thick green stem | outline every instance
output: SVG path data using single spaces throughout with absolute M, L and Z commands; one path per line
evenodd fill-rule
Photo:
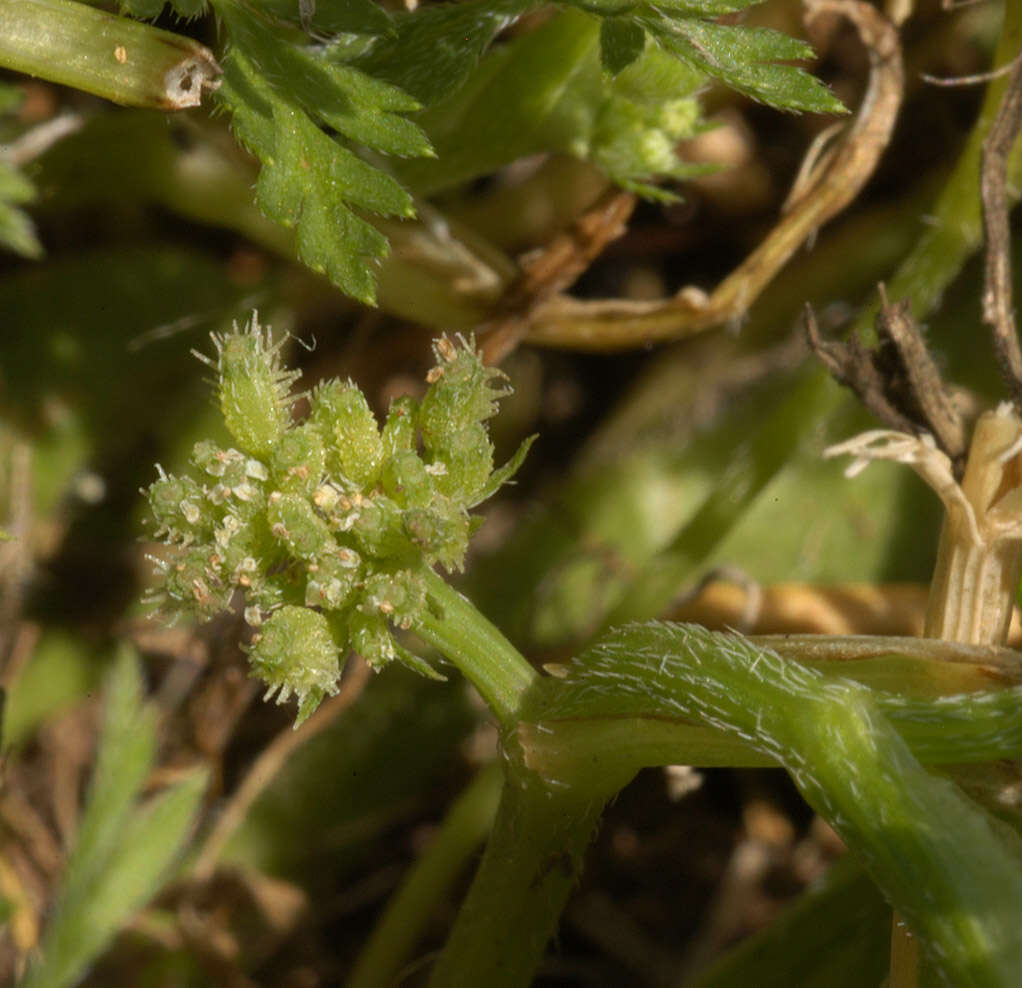
M 504 789 L 495 825 L 475 880 L 429 983 L 432 988 L 451 988 L 455 986 L 485 986 L 489 988 L 522 988 L 532 983 L 533 977 L 579 872 L 582 856 L 595 830 L 607 798 L 583 794 L 572 788 L 549 789 L 532 773 L 511 774 Z
M 399 981 L 400 970 L 407 961 L 436 904 L 448 894 L 450 887 L 491 827 L 498 803 L 503 775 L 499 764 L 495 763 L 482 770 L 468 788 L 453 805 L 422 857 L 415 864 L 366 944 L 347 983 L 347 988 L 389 988 Z
M 498 721 L 505 727 L 511 726 L 517 719 L 524 695 L 537 683 L 540 677 L 513 645 L 464 597 L 432 571 L 427 571 L 426 578 L 431 609 L 416 625 L 416 631 L 454 664 L 477 689 Z
M 611 634 L 570 666 L 562 687 L 531 713 L 541 728 L 555 729 L 554 721 L 597 713 L 628 715 L 636 704 L 655 702 L 668 717 L 711 725 L 783 764 L 803 794 L 861 858 L 886 897 L 921 937 L 927 958 L 951 984 L 1015 987 L 1022 964 L 1022 870 L 1018 862 L 1018 836 L 998 827 L 951 782 L 928 774 L 890 721 L 899 704 L 883 709 L 869 690 L 847 680 L 827 678 L 734 635 L 716 635 L 696 626 L 651 623 L 626 627 Z M 1001 711 L 1002 726 L 1017 734 L 1022 724 L 1015 695 L 1007 695 L 1016 712 Z M 941 700 L 929 701 L 931 719 L 940 713 Z M 977 715 L 992 700 L 975 698 Z
M 163 110 L 174 110 L 200 105 L 203 88 L 214 88 L 220 69 L 210 51 L 194 40 L 67 0 L 0 0 L 0 66 L 82 90 L 121 104 Z

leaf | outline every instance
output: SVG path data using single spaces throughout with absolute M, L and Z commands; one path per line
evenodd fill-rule
M 233 0 L 218 0 L 216 6 L 232 38 L 219 99 L 233 113 L 235 134 L 264 163 L 256 188 L 256 203 L 268 217 L 296 230 L 299 257 L 314 270 L 328 275 L 340 289 L 370 305 L 376 294 L 370 264 L 387 253 L 387 240 L 371 224 L 352 212 L 359 207 L 387 216 L 409 217 L 415 214 L 410 196 L 386 173 L 361 159 L 338 139 L 345 138 L 377 151 L 407 156 L 430 155 L 430 147 L 420 129 L 400 115 L 419 106 L 413 99 L 389 84 L 371 78 L 353 67 L 333 61 L 323 49 L 296 45 L 253 18 Z M 338 132 L 339 138 L 328 136 L 323 126 Z
M 378 40 L 368 54 L 358 61 L 359 67 L 370 74 L 387 80 L 412 94 L 426 106 L 453 94 L 469 77 L 497 35 L 533 4 L 530 0 L 469 0 L 464 3 L 426 6 L 397 20 L 393 36 Z
M 310 118 L 371 149 L 391 154 L 417 156 L 430 154 L 430 148 L 420 129 L 399 114 L 419 109 L 419 103 L 396 87 L 376 79 L 331 57 L 328 49 L 292 43 L 252 16 L 242 14 L 234 0 L 218 0 L 218 8 L 229 30 L 232 51 L 241 50 L 258 71 L 267 90 L 279 100 L 300 107 Z
M 473 506 L 493 496 L 500 487 L 509 482 L 522 465 L 532 445 L 539 435 L 532 435 L 523 440 L 511 458 L 502 466 L 493 470 L 484 486 L 473 501 Z
M 84 887 L 76 885 L 74 896 L 62 888 L 55 912 L 42 943 L 42 962 L 31 970 L 21 988 L 60 988 L 74 984 L 131 915 L 156 893 L 168 868 L 181 849 L 206 784 L 206 772 L 198 771 L 156 798 L 130 818 L 119 832 L 116 852 L 104 861 L 102 870 Z M 69 880 L 76 877 L 69 872 Z
M 161 13 L 168 5 L 179 18 L 193 19 L 207 12 L 207 0 L 121 0 L 120 7 L 121 13 L 140 19 L 155 20 Z
M 155 719 L 153 711 L 142 705 L 142 684 L 136 658 L 130 649 L 123 648 L 117 658 L 106 682 L 106 699 L 100 740 L 90 788 L 88 806 L 82 817 L 75 839 L 75 847 L 68 868 L 65 890 L 71 890 L 91 880 L 94 872 L 105 867 L 106 861 L 115 850 L 119 834 L 149 771 L 155 752 Z
M 631 20 L 621 17 L 607 17 L 602 21 L 600 39 L 602 64 L 612 75 L 616 75 L 634 62 L 641 53 L 645 45 L 646 36 L 642 27 Z
M 807 44 L 770 29 L 725 25 L 684 17 L 664 17 L 642 16 L 640 21 L 660 46 L 676 57 L 697 66 L 732 88 L 768 105 L 787 110 L 826 113 L 845 113 L 844 107 L 820 81 L 802 69 L 790 65 L 774 64 L 776 60 L 810 59 L 814 52 Z
M 21 988 L 58 988 L 75 983 L 131 914 L 156 892 L 169 864 L 180 850 L 205 786 L 205 773 L 198 771 L 139 810 L 133 809 L 155 755 L 155 712 L 142 704 L 142 683 L 135 654 L 127 647 L 121 651 L 108 678 L 102 732 L 89 796 L 51 919 L 43 939 L 40 962 L 31 969 Z

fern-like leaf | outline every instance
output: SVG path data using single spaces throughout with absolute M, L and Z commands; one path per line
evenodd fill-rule
M 375 151 L 404 156 L 431 155 L 430 145 L 420 129 L 402 115 L 419 107 L 417 102 L 400 90 L 337 60 L 331 49 L 296 43 L 234 0 L 214 0 L 230 42 L 219 100 L 232 114 L 236 137 L 264 163 L 256 189 L 257 204 L 269 217 L 296 230 L 299 257 L 314 270 L 327 274 L 343 291 L 368 304 L 373 303 L 375 288 L 370 265 L 387 252 L 386 238 L 352 209 L 359 208 L 387 216 L 410 217 L 415 213 L 410 196 L 389 175 L 360 158 L 342 139 Z
M 468 0 L 462 3 L 427 6 L 396 21 L 394 34 L 378 38 L 369 52 L 359 59 L 358 65 L 369 74 L 385 79 L 413 95 L 426 107 L 453 93 L 468 79 L 498 34 L 537 3 L 533 0 Z
M 120 10 L 122 14 L 145 20 L 152 20 L 159 16 L 165 7 L 169 6 L 177 16 L 186 19 L 192 19 L 206 13 L 208 7 L 207 0 L 161 0 L 121 0 Z
M 696 66 L 730 87 L 759 101 L 783 110 L 828 113 L 845 112 L 844 107 L 822 83 L 803 69 L 777 62 L 812 58 L 814 53 L 810 45 L 773 30 L 721 24 L 685 16 L 670 16 L 658 11 L 655 16 L 643 15 L 638 19 L 652 38 L 666 51 L 678 58 Z

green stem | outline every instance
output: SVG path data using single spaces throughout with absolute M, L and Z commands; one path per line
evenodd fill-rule
M 568 679 L 530 714 L 547 729 L 553 720 L 596 713 L 626 713 L 650 697 L 673 718 L 701 723 L 723 731 L 784 765 L 808 802 L 832 824 L 851 850 L 859 855 L 882 892 L 921 939 L 926 959 L 954 985 L 1015 986 L 1022 966 L 1022 878 L 1016 834 L 999 828 L 950 781 L 928 774 L 889 719 L 897 705 L 883 709 L 868 689 L 850 681 L 828 678 L 735 635 L 714 634 L 696 626 L 651 623 L 626 627 L 609 635 L 570 667 Z M 930 702 L 930 728 L 941 726 L 940 700 Z M 1018 735 L 1022 721 L 1017 712 L 1001 712 Z
M 429 983 L 432 988 L 450 988 L 454 986 L 485 986 L 489 988 L 519 988 L 531 984 L 546 945 L 553 933 L 567 898 L 577 880 L 583 854 L 595 830 L 607 797 L 594 797 L 572 788 L 549 789 L 533 774 L 527 772 L 506 782 L 495 824 L 477 875 Z
M 347 984 L 347 988 L 387 988 L 399 982 L 399 974 L 427 923 L 435 904 L 446 897 L 451 886 L 491 827 L 499 800 L 503 776 L 501 764 L 494 763 L 481 771 L 472 783 L 453 805 L 423 855 L 410 871 L 401 888 L 388 904 L 387 909 L 362 951 Z
M 756 749 L 747 739 L 679 717 L 672 701 L 645 690 L 607 694 L 596 703 L 590 696 L 571 706 L 577 695 L 567 685 L 553 707 L 540 712 L 540 720 L 522 722 L 517 729 L 527 767 L 550 780 L 569 781 L 573 786 L 596 787 L 609 776 L 630 774 L 641 768 L 669 764 L 690 764 L 702 767 L 759 767 L 779 765 L 778 757 Z M 935 698 L 874 691 L 872 700 L 896 728 L 916 758 L 925 764 L 965 765 L 1022 757 L 1022 687 Z M 857 679 L 858 669 L 843 666 L 822 671 L 847 679 Z
M 174 110 L 200 105 L 203 88 L 213 88 L 220 69 L 210 51 L 194 40 L 67 0 L 0 0 L 0 66 L 88 92 L 121 104 L 163 110 Z
M 436 648 L 456 666 L 477 689 L 498 721 L 506 728 L 516 723 L 525 694 L 539 682 L 540 677 L 518 650 L 472 604 L 432 570 L 425 573 L 431 611 L 415 625 L 417 633 Z

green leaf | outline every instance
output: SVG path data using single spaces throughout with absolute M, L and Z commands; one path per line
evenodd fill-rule
M 535 5 L 531 0 L 469 0 L 463 3 L 425 6 L 398 19 L 393 36 L 379 39 L 365 56 L 359 59 L 358 66 L 369 74 L 385 79 L 413 95 L 426 106 L 454 93 L 476 68 L 481 58 L 498 34 L 514 21 L 522 12 Z
M 58 988 L 75 983 L 127 919 L 156 892 L 167 868 L 181 847 L 205 786 L 205 773 L 196 773 L 137 812 L 134 807 L 155 755 L 155 712 L 142 704 L 142 682 L 135 654 L 125 647 L 120 654 L 108 678 L 102 732 L 89 796 L 52 917 L 44 935 L 40 962 L 30 970 L 22 988 Z
M 500 487 L 509 482 L 522 465 L 532 445 L 539 436 L 533 435 L 523 440 L 514 454 L 503 466 L 493 470 L 486 483 L 476 496 L 472 506 L 481 502 L 492 496 Z
M 257 69 L 265 84 L 279 98 L 301 109 L 312 119 L 335 130 L 341 135 L 376 151 L 407 156 L 430 155 L 430 148 L 420 129 L 399 114 L 418 110 L 419 103 L 397 87 L 373 78 L 333 57 L 324 48 L 296 44 L 274 32 L 270 26 L 240 12 L 234 0 L 218 0 L 218 7 L 229 29 L 232 51 L 242 50 Z
M 314 270 L 328 275 L 340 289 L 370 305 L 376 293 L 370 264 L 387 253 L 386 238 L 352 210 L 357 207 L 388 216 L 410 217 L 415 214 L 410 196 L 387 174 L 364 161 L 339 141 L 343 137 L 376 151 L 407 156 L 429 155 L 429 145 L 419 128 L 401 116 L 419 105 L 398 89 L 330 58 L 324 49 L 297 45 L 257 20 L 233 0 L 218 0 L 216 6 L 230 34 L 231 46 L 218 99 L 233 113 L 236 137 L 264 162 L 256 188 L 256 202 L 265 215 L 296 230 L 299 257 Z M 323 127 L 337 131 L 338 139 L 328 136 Z
M 778 60 L 811 59 L 813 52 L 810 46 L 773 30 L 727 25 L 681 17 L 670 19 L 644 16 L 640 20 L 659 45 L 676 57 L 697 66 L 732 88 L 766 104 L 786 110 L 831 113 L 845 112 L 844 107 L 820 81 L 800 68 L 774 63 Z
M 602 21 L 600 39 L 602 66 L 614 76 L 633 63 L 644 50 L 646 36 L 644 30 L 632 20 L 621 17 L 607 17 Z
M 129 648 L 122 648 L 108 677 L 102 729 L 89 794 L 89 802 L 78 829 L 65 887 L 69 894 L 94 880 L 96 872 L 105 868 L 107 859 L 115 851 L 121 831 L 153 761 L 156 740 L 154 711 L 143 706 L 141 677 L 136 656 Z

